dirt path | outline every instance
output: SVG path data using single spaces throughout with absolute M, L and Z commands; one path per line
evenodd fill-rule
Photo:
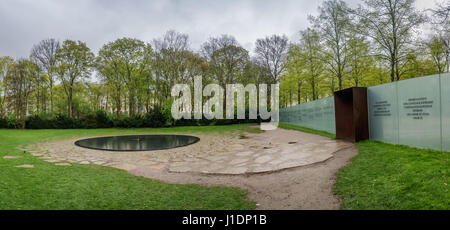
M 139 167 L 129 172 L 135 175 L 142 176 L 163 181 L 168 183 L 189 184 L 198 184 L 210 186 L 235 186 L 249 191 L 249 196 L 248 198 L 257 202 L 257 209 L 275 210 L 284 209 L 294 210 L 303 209 L 339 209 L 341 200 L 332 193 L 337 171 L 349 163 L 349 159 L 358 154 L 357 148 L 352 146 L 334 153 L 332 158 L 320 163 L 268 173 L 244 175 L 213 175 L 193 173 L 171 173 L 166 170 L 160 169 L 150 169 L 147 167 Z M 312 134 L 302 134 L 309 137 Z

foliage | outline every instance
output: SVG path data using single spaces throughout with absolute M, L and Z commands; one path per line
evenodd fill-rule
M 319 8 L 320 13 L 318 17 L 310 17 L 310 19 L 314 24 L 318 31 L 324 46 L 322 50 L 323 54 L 323 62 L 326 63 L 328 73 L 332 79 L 338 79 L 338 90 L 343 89 L 343 85 L 345 70 L 349 53 L 349 44 L 348 46 L 352 31 L 352 16 L 349 12 L 349 8 L 346 3 L 340 0 L 329 0 L 324 2 Z
M 239 124 L 246 123 L 255 123 L 259 121 L 249 119 L 241 120 L 236 118 L 227 120 L 210 120 L 206 119 L 194 120 L 196 119 L 188 120 L 181 119 L 175 122 L 172 117 L 170 111 L 167 114 L 167 109 L 162 109 L 158 107 L 154 107 L 148 112 L 144 114 L 136 114 L 132 116 L 123 116 L 119 119 L 116 118 L 102 110 L 85 114 L 79 118 L 71 118 L 65 114 L 58 114 L 53 117 L 48 114 L 36 114 L 26 117 L 25 122 L 25 129 L 86 129 L 109 128 L 155 128 L 175 126 L 198 126 L 221 125 Z M 13 115 L 5 117 L 0 117 L 0 128 L 5 128 L 14 129 L 22 127 L 20 120 Z
M 356 8 L 351 8 L 342 0 L 327 0 L 322 3 L 318 9 L 319 13 L 317 17 L 309 17 L 312 25 L 304 30 L 300 31 L 300 40 L 291 45 L 285 66 L 286 70 L 282 77 L 280 97 L 280 105 L 285 106 L 293 105 L 331 95 L 334 91 L 345 88 L 357 86 L 362 86 L 366 87 L 388 82 L 450 71 L 450 35 L 448 19 L 443 17 L 439 19 L 440 25 L 433 24 L 433 32 L 431 40 L 420 38 L 418 34 L 421 25 L 427 21 L 425 15 L 414 7 L 414 0 L 366 0 Z M 441 7 L 438 16 L 445 15 L 445 7 Z
M 52 127 L 52 124 L 50 120 L 42 117 L 42 116 L 35 114 L 37 115 L 34 115 L 27 117 L 26 122 L 26 128 L 31 129 L 48 129 Z
M 423 13 L 414 8 L 414 0 L 366 0 L 354 9 L 341 0 L 326 0 L 319 5 L 317 17 L 309 16 L 310 26 L 299 32 L 299 41 L 289 41 L 285 35 L 273 34 L 256 40 L 253 53 L 246 49 L 230 34 L 210 38 L 203 44 L 198 52 L 190 48 L 189 35 L 172 30 L 167 31 L 164 35 L 152 41 L 144 41 L 133 38 L 120 38 L 104 44 L 95 56 L 83 41 L 66 40 L 61 43 L 55 39 L 45 39 L 32 46 L 30 58 L 14 60 L 10 57 L 0 57 L 0 116 L 16 115 L 21 127 L 29 126 L 35 128 L 39 118 L 26 116 L 40 114 L 49 114 L 47 119 L 56 119 L 55 114 L 66 114 L 75 121 L 65 120 L 63 127 L 110 127 L 160 126 L 163 121 L 165 126 L 184 124 L 210 124 L 211 122 L 203 120 L 197 122 L 175 121 L 170 117 L 171 90 L 175 84 L 187 84 L 192 92 L 194 88 L 194 77 L 202 77 L 203 86 L 213 83 L 226 88 L 226 84 L 269 84 L 280 83 L 280 105 L 284 107 L 309 101 L 332 95 L 336 90 L 356 86 L 366 87 L 387 82 L 450 71 L 450 21 L 444 4 L 433 10 L 432 31 L 427 38 L 417 36 L 420 26 L 427 22 Z M 98 122 L 96 112 L 103 109 L 110 117 L 113 112 L 115 117 L 110 119 L 111 124 Z M 145 121 L 149 117 L 155 116 L 159 119 L 153 125 Z M 233 123 L 233 121 L 217 121 L 214 123 Z
M 364 5 L 353 11 L 358 18 L 358 25 L 356 31 L 370 38 L 377 47 L 377 56 L 389 64 L 391 81 L 396 81 L 400 80 L 407 54 L 411 52 L 411 44 L 413 44 L 414 35 L 418 33 L 419 26 L 423 24 L 426 20 L 425 15 L 414 8 L 414 0 L 367 0 Z
M 0 117 L 0 128 L 14 129 L 21 128 L 21 125 L 19 121 L 15 115 L 13 114 L 11 114 L 7 116 Z
M 67 97 L 68 102 L 67 106 L 68 110 L 68 116 L 71 118 L 73 114 L 73 92 L 75 84 L 78 81 L 90 77 L 90 72 L 94 58 L 94 55 L 87 46 L 86 44 L 80 41 L 75 41 L 67 40 L 63 42 L 63 43 L 61 48 L 57 50 L 55 55 L 56 59 L 57 66 L 54 67 L 54 71 L 56 72 L 59 79 L 62 83 L 65 92 Z

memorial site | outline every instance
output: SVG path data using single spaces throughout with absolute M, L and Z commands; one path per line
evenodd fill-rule
M 450 210 L 450 0 L 381 0 L 189 1 L 59 1 L 3 0 L 0 4 L 0 173 L 0 210 L 10 211 L 67 210 L 167 210 L 181 210 L 173 213 L 138 213 L 156 221 L 171 218 L 168 224 L 218 226 L 248 224 L 260 226 L 277 223 L 275 219 L 284 216 L 258 212 L 277 210 L 436 210 Z M 208 218 L 187 212 L 194 210 L 227 210 L 227 219 L 221 219 L 218 212 Z

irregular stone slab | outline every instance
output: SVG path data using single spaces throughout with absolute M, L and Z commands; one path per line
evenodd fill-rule
M 73 166 L 69 163 L 57 163 L 54 165 L 59 166 Z
M 156 165 L 151 165 L 148 167 L 155 169 L 160 169 L 165 167 L 167 165 L 165 164 L 154 164 Z
M 231 168 L 226 168 L 216 171 L 218 172 L 213 172 L 209 171 L 209 173 L 225 174 L 229 174 L 234 175 L 248 173 L 248 171 L 249 171 L 247 167 L 232 167 L 234 168 L 229 167 Z
M 95 160 L 91 162 L 94 164 L 99 165 L 103 165 L 107 163 L 108 162 L 102 161 L 95 161 Z
M 52 160 L 43 160 L 50 163 L 60 162 L 57 160 L 50 159 Z
M 128 171 L 132 170 L 136 168 L 137 168 L 137 166 L 133 164 L 123 163 L 119 164 L 113 165 L 113 167 L 121 169 Z
M 26 164 L 24 165 L 20 165 L 14 167 L 23 168 L 34 168 L 34 165 L 30 165 Z
M 22 156 L 5 156 L 2 158 L 7 159 L 15 159 L 22 158 Z
M 157 164 L 158 163 L 154 161 L 142 160 L 137 162 L 139 163 L 138 164 L 146 166 L 149 166 Z
M 229 174 L 234 175 L 238 174 L 261 173 L 277 171 L 285 169 L 309 165 L 322 162 L 333 157 L 333 153 L 342 149 L 352 146 L 351 143 L 334 140 L 318 136 L 307 136 L 311 139 L 307 142 L 300 142 L 304 133 L 293 131 L 279 129 L 271 131 L 267 131 L 262 134 L 250 134 L 248 141 L 253 141 L 253 144 L 247 144 L 248 148 L 244 151 L 231 151 L 230 153 L 221 155 L 207 155 L 195 162 L 181 162 L 177 164 L 169 164 L 169 172 L 187 172 L 223 174 Z M 213 167 L 219 163 L 220 166 Z M 255 146 L 254 143 L 260 144 Z

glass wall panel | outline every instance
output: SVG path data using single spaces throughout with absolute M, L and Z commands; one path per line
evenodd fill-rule
M 368 105 L 369 121 L 370 139 L 378 140 L 389 143 L 398 144 L 398 115 L 397 92 L 397 86 L 395 82 L 371 87 L 368 88 Z
M 280 121 L 283 123 L 287 123 L 305 127 L 319 130 L 326 131 L 331 133 L 335 133 L 335 124 L 334 101 L 334 97 L 329 97 L 317 100 L 290 107 L 284 108 L 280 110 Z
M 368 107 L 369 117 L 370 139 L 378 140 L 389 143 L 406 145 L 423 148 L 440 149 L 450 152 L 450 74 L 442 74 L 410 79 L 371 87 L 368 88 Z M 319 130 L 335 133 L 335 125 L 334 96 L 283 109 L 280 112 L 280 118 L 282 122 L 293 124 Z
M 442 99 L 441 105 L 442 113 L 441 111 L 442 119 L 442 149 L 446 151 L 450 151 L 450 74 L 445 74 L 441 75 L 441 101 Z
M 424 148 L 441 149 L 441 139 L 440 94 L 439 76 L 435 75 L 433 76 L 429 76 L 405 80 L 397 82 L 398 90 L 399 128 L 399 144 L 407 145 Z

